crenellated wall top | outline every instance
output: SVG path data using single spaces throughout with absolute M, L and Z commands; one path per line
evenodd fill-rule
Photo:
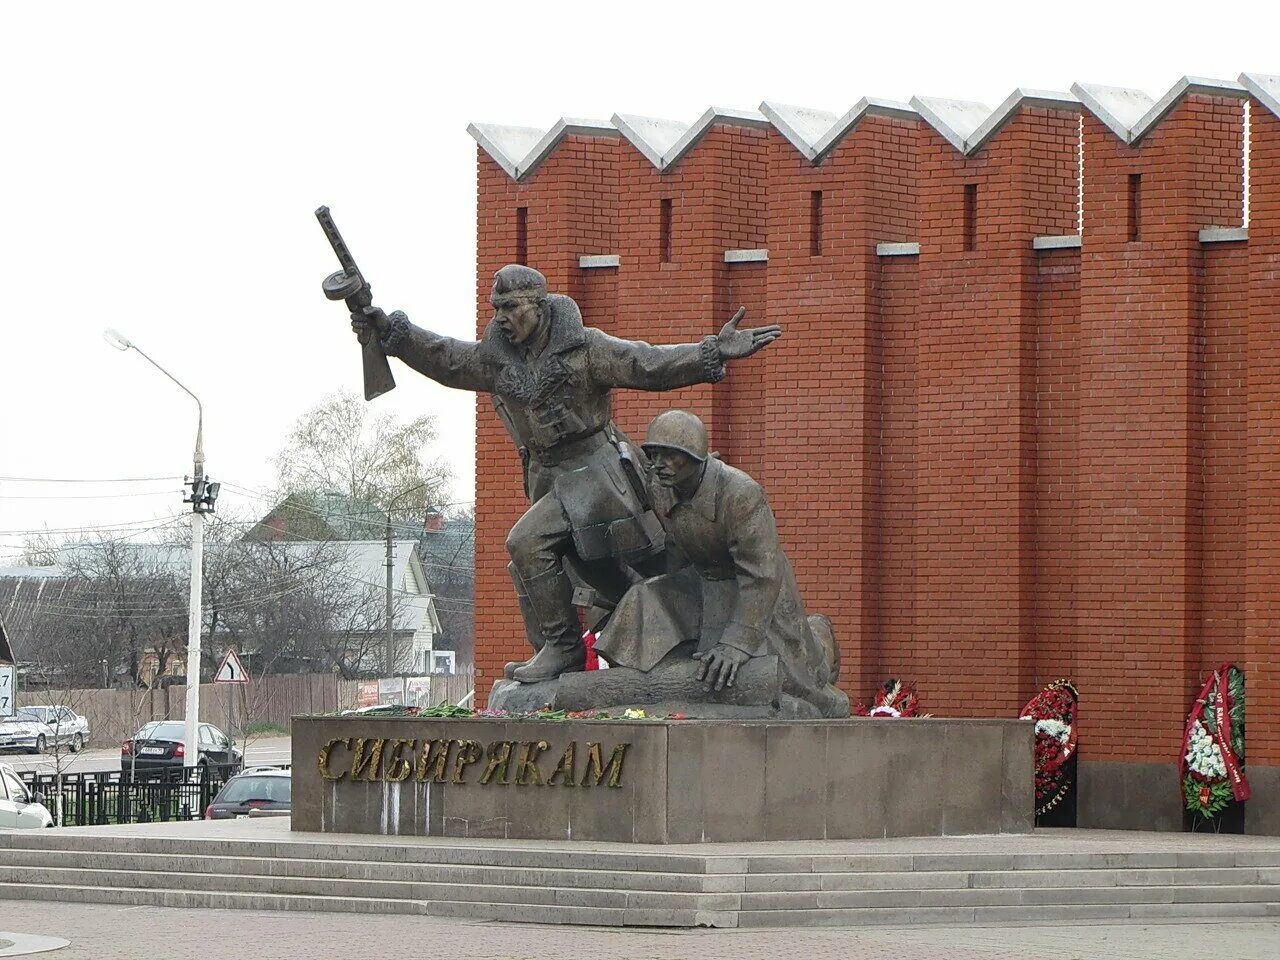
M 614 114 L 609 121 L 562 118 L 549 129 L 475 123 L 467 129 L 481 147 L 513 180 L 523 180 L 569 136 L 624 138 L 661 173 L 671 170 L 714 126 L 723 125 L 762 129 L 772 127 L 811 163 L 819 164 L 868 115 L 927 124 L 964 156 L 975 155 L 1024 107 L 1091 113 L 1126 144 L 1136 145 L 1189 95 L 1254 98 L 1280 117 L 1280 76 L 1243 72 L 1237 82 L 1186 76 L 1180 79 L 1159 100 L 1138 89 L 1083 83 L 1073 84 L 1070 92 L 1017 88 L 994 110 L 979 102 L 916 95 L 907 103 L 865 96 L 843 115 L 817 108 L 764 101 L 757 110 L 710 107 L 694 123 L 628 114 Z

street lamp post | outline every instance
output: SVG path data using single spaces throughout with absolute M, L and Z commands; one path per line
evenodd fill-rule
M 194 393 L 140 348 L 117 331 L 110 329 L 104 331 L 104 337 L 110 345 L 121 351 L 134 350 L 192 398 L 197 403 L 198 423 L 193 462 L 192 497 L 183 501 L 192 503 L 191 523 L 192 545 L 190 572 L 188 637 L 186 660 L 186 682 L 184 767 L 194 767 L 199 759 L 198 729 L 200 688 L 202 572 L 204 514 L 213 510 L 219 484 L 207 483 L 204 475 L 203 418 L 202 403 Z

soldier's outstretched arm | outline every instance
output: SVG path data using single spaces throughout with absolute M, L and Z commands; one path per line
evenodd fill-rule
M 781 336 L 781 328 L 776 325 L 740 330 L 739 325 L 745 313 L 744 307 L 724 326 L 718 335 L 704 337 L 699 343 L 657 346 L 641 341 L 623 340 L 593 329 L 589 331 L 591 338 L 591 360 L 595 376 L 607 386 L 657 391 L 674 389 L 699 383 L 713 383 L 725 378 L 727 361 L 749 356 Z
M 352 328 L 362 343 L 370 336 L 379 336 L 386 355 L 397 357 L 409 367 L 445 386 L 479 392 L 492 392 L 494 376 L 488 365 L 480 360 L 478 342 L 459 340 L 434 333 L 411 323 L 402 311 L 385 314 L 379 307 L 369 306 L 362 315 L 352 314 Z

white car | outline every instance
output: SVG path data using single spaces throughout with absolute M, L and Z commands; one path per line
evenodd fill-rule
M 66 747 L 72 752 L 78 752 L 88 744 L 90 737 L 89 721 L 65 705 L 19 707 L 14 718 L 0 723 L 0 749 L 13 749 L 26 750 L 39 754 L 51 748 Z
M 5 764 L 0 764 L 0 829 L 27 829 L 53 827 L 53 819 L 51 814 L 41 801 L 38 794 L 33 795 L 21 781 L 11 767 Z

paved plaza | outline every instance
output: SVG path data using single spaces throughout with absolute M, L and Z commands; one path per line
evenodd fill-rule
M 1054 926 L 989 926 L 799 930 L 711 931 L 618 930 L 473 922 L 414 917 L 206 910 L 194 912 L 168 908 L 56 903 L 32 904 L 0 900 L 0 945 L 16 933 L 69 940 L 69 946 L 43 955 L 60 960 L 195 960 L 328 960 L 332 958 L 446 960 L 748 960 L 792 956 L 806 960 L 1015 960 L 1199 960 L 1210 955 L 1235 960 L 1273 960 L 1280 955 L 1280 921 Z M 26 955 L 8 952 L 0 946 L 0 957 Z

